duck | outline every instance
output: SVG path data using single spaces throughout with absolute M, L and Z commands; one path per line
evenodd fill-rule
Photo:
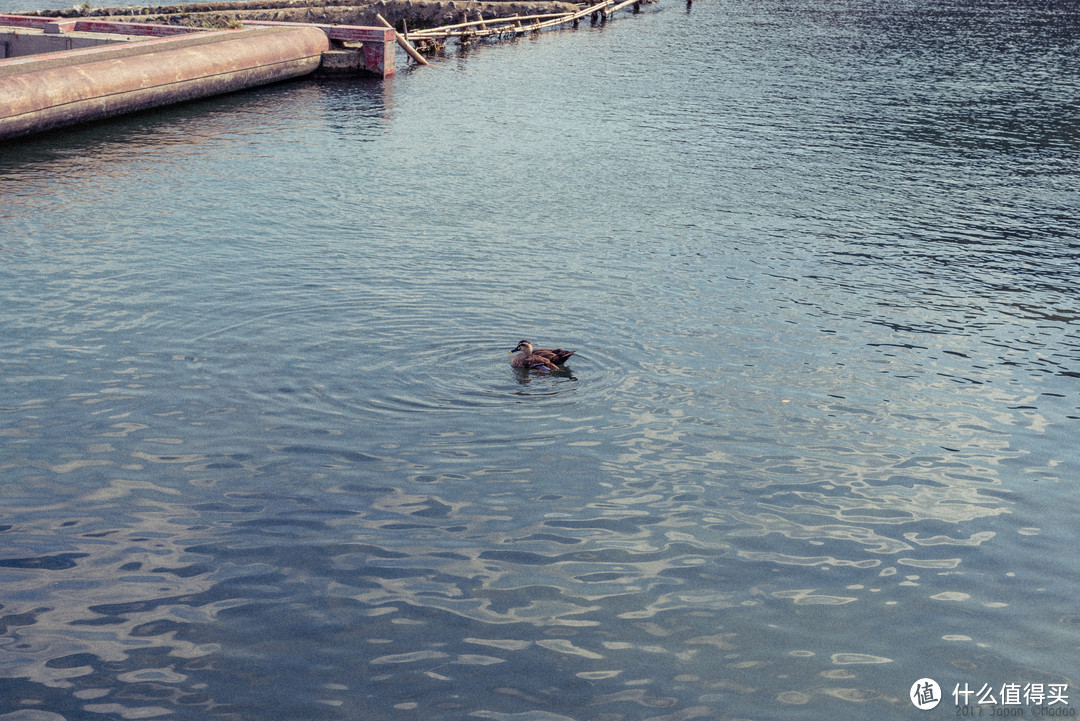
M 521 340 L 517 346 L 509 352 L 517 354 L 511 359 L 511 366 L 518 369 L 557 370 L 577 351 L 571 350 L 535 348 L 529 340 Z

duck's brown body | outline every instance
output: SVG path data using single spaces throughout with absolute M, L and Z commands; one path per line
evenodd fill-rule
M 516 354 L 511 361 L 511 366 L 515 368 L 528 369 L 557 370 L 576 352 L 572 350 L 533 348 L 530 341 L 522 340 L 511 352 Z

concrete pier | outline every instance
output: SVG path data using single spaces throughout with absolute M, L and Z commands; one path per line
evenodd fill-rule
M 165 25 L 0 15 L 0 41 L 7 59 L 0 60 L 0 140 L 121 114 L 253 87 L 313 73 L 327 60 L 328 70 L 364 71 L 384 77 L 394 73 L 394 41 L 391 29 L 266 22 L 231 30 L 205 30 Z

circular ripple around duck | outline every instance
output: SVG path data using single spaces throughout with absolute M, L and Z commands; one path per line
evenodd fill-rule
M 372 394 L 359 400 L 366 409 L 382 416 L 423 412 L 449 412 L 510 406 L 521 401 L 523 397 L 568 401 L 581 392 L 580 374 L 571 367 L 566 370 L 549 373 L 521 372 L 510 367 L 506 343 L 494 338 L 456 338 L 450 337 L 429 342 L 421 348 L 401 349 L 405 356 L 402 362 L 378 370 L 380 381 L 377 386 L 370 387 Z
M 586 339 L 597 336 L 584 309 L 564 308 L 556 327 L 543 327 L 551 321 L 524 320 L 518 308 L 493 309 L 493 301 L 481 308 L 470 308 L 468 303 L 454 303 L 455 312 L 448 311 L 445 294 L 438 298 L 418 297 L 405 304 L 395 300 L 377 309 L 367 309 L 367 316 L 352 335 L 360 357 L 353 376 L 358 390 L 352 400 L 364 411 L 382 419 L 421 413 L 459 412 L 474 409 L 515 408 L 522 403 L 542 404 L 546 413 L 561 413 L 578 404 L 590 404 L 616 392 L 627 369 L 633 362 L 604 348 L 590 346 Z M 525 336 L 540 345 L 577 349 L 564 370 L 548 373 L 519 371 L 510 367 L 510 350 Z M 575 334 L 562 331 L 573 327 Z
M 469 302 L 464 290 L 395 283 L 382 279 L 363 283 L 342 278 L 340 284 L 269 293 L 257 310 L 226 301 L 215 306 L 210 329 L 193 338 L 185 349 L 197 358 L 215 396 L 252 404 L 269 415 L 321 428 L 343 421 L 418 421 L 424 414 L 519 409 L 522 403 L 531 404 L 530 412 L 544 417 L 566 413 L 575 406 L 591 407 L 624 392 L 628 378 L 645 371 L 639 359 L 645 354 L 630 347 L 612 350 L 587 341 L 602 336 L 586 306 L 562 308 L 557 320 L 526 319 L 521 308 L 499 306 L 501 287 L 470 287 L 470 292 L 484 302 Z M 510 367 L 510 351 L 522 337 L 577 350 L 564 371 L 522 373 Z

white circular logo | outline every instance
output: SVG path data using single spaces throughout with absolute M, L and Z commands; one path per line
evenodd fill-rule
M 915 682 L 911 687 L 909 696 L 914 706 L 921 710 L 929 710 L 934 708 L 941 702 L 941 690 L 939 684 L 934 680 L 930 678 L 922 678 Z

